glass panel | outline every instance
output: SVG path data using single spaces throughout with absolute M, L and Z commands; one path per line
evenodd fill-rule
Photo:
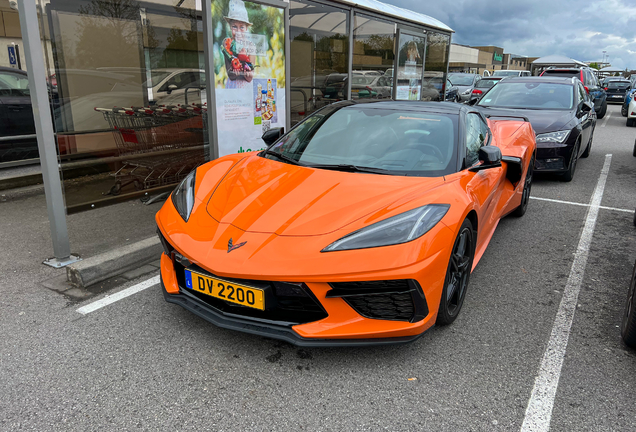
M 428 93 L 423 90 L 422 96 L 422 100 L 445 100 L 446 82 L 446 74 L 448 62 L 448 54 L 450 42 L 450 36 L 434 32 L 427 33 L 426 48 L 426 52 L 424 66 L 425 71 L 424 76 L 423 88 L 429 88 Z M 433 97 L 432 87 L 437 91 L 437 98 Z
M 156 195 L 169 191 L 196 166 L 204 162 L 207 131 L 203 114 L 205 109 L 201 12 L 196 10 L 194 0 L 160 0 L 141 2 L 134 0 L 52 0 L 44 4 L 46 28 L 53 43 L 50 82 L 56 86 L 58 100 L 54 104 L 54 113 L 67 209 L 71 213 L 134 198 Z
M 349 41 L 348 12 L 336 8 L 305 0 L 292 0 L 290 12 L 291 66 L 291 115 L 292 125 L 318 109 L 333 102 L 346 99 L 346 82 L 348 78 L 348 63 Z
M 392 98 L 393 75 L 393 68 L 395 56 L 394 50 L 395 40 L 395 24 L 361 15 L 355 13 L 353 63 L 351 90 L 351 99 L 384 98 Z
M 423 62 L 426 37 L 413 36 L 406 34 L 401 34 L 399 46 L 396 100 L 420 100 L 422 95 L 422 82 Z M 439 93 L 434 88 L 432 92 L 430 86 L 425 89 L 428 93 L 427 97 L 435 98 Z
M 214 76 L 219 150 L 221 156 L 233 153 L 263 149 L 265 145 L 261 138 L 262 134 L 271 128 L 286 126 L 286 101 L 285 38 L 284 9 L 266 6 L 242 0 L 213 0 L 212 5 L 212 17 L 215 41 L 214 49 L 215 59 L 215 72 Z

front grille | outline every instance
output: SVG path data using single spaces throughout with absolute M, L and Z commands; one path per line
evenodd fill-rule
M 365 318 L 416 322 L 428 316 L 428 307 L 422 289 L 415 280 L 401 279 L 403 280 L 390 280 L 330 283 L 333 289 L 327 292 L 326 297 L 341 297 L 359 314 Z
M 365 317 L 375 319 L 410 321 L 414 313 L 414 306 L 410 293 L 397 293 L 395 294 L 382 294 L 368 295 L 356 297 L 345 297 L 345 300 L 356 312 Z
M 326 318 L 328 315 L 310 289 L 303 283 L 297 284 L 284 282 L 240 279 L 222 277 L 224 280 L 257 288 L 263 289 L 265 293 L 265 311 L 247 307 L 219 299 L 185 288 L 185 266 L 179 262 L 174 261 L 178 284 L 181 292 L 193 296 L 212 307 L 229 315 L 235 315 L 260 321 L 264 321 L 276 324 L 289 326 L 316 321 Z M 216 276 L 198 266 L 191 263 L 187 269 L 209 276 L 214 277 Z

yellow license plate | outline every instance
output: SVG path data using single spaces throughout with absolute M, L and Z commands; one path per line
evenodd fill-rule
M 352 93 L 359 93 L 360 90 L 358 89 L 352 89 L 352 91 L 351 89 Z
M 264 291 L 260 289 L 250 287 L 203 275 L 186 269 L 185 274 L 186 288 L 216 298 L 248 307 L 263 310 L 265 309 L 264 300 Z

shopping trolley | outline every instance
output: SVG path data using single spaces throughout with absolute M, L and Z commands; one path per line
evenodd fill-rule
M 203 146 L 203 129 L 202 118 L 207 110 L 204 106 L 194 104 L 189 106 L 131 107 L 95 108 L 95 110 L 102 113 L 113 132 L 119 156 L 130 156 L 115 173 L 111 174 L 115 179 L 115 183 L 107 194 L 118 195 L 125 186 L 132 184 L 138 190 L 145 190 L 178 182 L 192 170 L 205 161 Z

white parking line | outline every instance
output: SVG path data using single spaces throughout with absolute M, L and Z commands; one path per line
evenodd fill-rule
M 77 309 L 78 313 L 85 315 L 134 294 L 156 285 L 159 283 L 160 278 L 158 275 L 140 283 L 116 293 L 105 297 L 99 300 Z
M 611 116 L 612 112 L 610 111 L 608 112 L 607 113 L 605 119 L 602 125 L 601 126 L 601 127 L 605 127 L 608 122 L 608 121 Z
M 532 199 L 537 200 L 557 203 L 577 206 L 590 207 L 591 204 L 572 202 L 553 199 L 537 197 L 529 197 Z M 599 209 L 609 210 L 630 213 L 634 213 L 636 210 L 618 208 L 603 206 L 599 206 Z
M 521 428 L 521 432 L 548 431 L 550 427 L 551 417 L 558 384 L 580 290 L 582 283 L 591 243 L 602 199 L 611 161 L 612 155 L 607 154 L 603 167 L 591 200 L 585 224 L 578 245 L 560 305 L 555 319 L 550 338 L 539 369 Z

